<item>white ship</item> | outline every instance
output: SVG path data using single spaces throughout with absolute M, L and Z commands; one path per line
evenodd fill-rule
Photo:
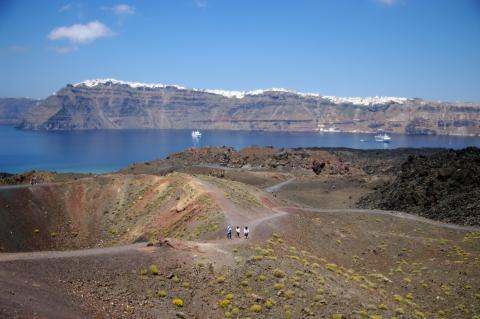
M 375 135 L 375 141 L 380 142 L 388 143 L 391 141 L 391 137 L 388 134 L 385 133 L 381 134 Z
M 331 127 L 327 127 L 324 125 L 320 124 L 319 126 L 318 124 L 317 130 L 318 132 L 322 132 L 335 133 L 340 132 L 340 129 L 332 126 Z
M 203 135 L 202 134 L 199 130 L 193 130 L 191 134 L 193 136 L 191 137 L 197 139 L 199 138 Z

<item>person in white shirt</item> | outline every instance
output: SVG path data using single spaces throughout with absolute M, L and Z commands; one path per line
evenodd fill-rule
M 248 239 L 249 231 L 249 230 L 248 226 L 245 226 L 244 229 L 244 233 L 245 239 Z
M 239 226 L 236 226 L 236 230 L 237 238 L 240 238 L 240 234 L 241 230 Z

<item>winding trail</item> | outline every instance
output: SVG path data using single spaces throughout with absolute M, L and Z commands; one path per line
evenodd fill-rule
M 380 215 L 415 221 L 443 228 L 462 231 L 480 231 L 480 227 L 456 225 L 433 220 L 404 212 L 378 210 L 360 209 L 323 209 L 307 207 L 285 206 L 272 206 L 263 204 L 264 208 L 273 213 L 254 218 L 253 214 L 237 207 L 228 199 L 224 195 L 221 189 L 209 182 L 197 179 L 192 179 L 197 183 L 203 187 L 216 199 L 230 224 L 237 225 L 249 224 L 252 231 L 263 223 L 286 216 L 293 211 L 303 211 L 319 213 Z M 94 248 L 60 251 L 42 251 L 34 252 L 0 253 L 0 263 L 4 262 L 20 260 L 38 260 L 56 258 L 67 258 L 114 254 L 129 252 L 140 251 L 147 246 L 144 242 L 133 244 L 101 248 Z M 221 245 L 229 244 L 223 239 L 218 239 L 195 244 L 206 247 L 213 246 L 218 250 Z M 270 187 L 264 190 L 270 192 L 276 191 L 282 187 L 292 182 L 296 178 L 292 178 Z M 24 188 L 33 187 L 28 185 L 22 185 L 0 186 L 0 190 Z
M 249 214 L 245 210 L 241 210 L 236 206 L 228 199 L 224 195 L 221 189 L 209 182 L 196 178 L 191 180 L 193 181 L 202 187 L 214 198 L 224 214 L 229 225 L 243 225 L 249 222 Z
M 11 190 L 19 189 L 32 188 L 32 189 L 36 187 L 47 186 L 54 185 L 54 183 L 47 183 L 43 184 L 35 184 L 37 185 L 25 184 L 8 185 L 4 185 L 0 186 L 0 191 Z
M 376 210 L 362 209 L 322 209 L 302 207 L 286 206 L 284 207 L 274 207 L 273 209 L 293 210 L 297 210 L 313 212 L 324 213 L 352 213 L 374 215 L 392 216 L 397 218 L 420 222 L 434 226 L 450 229 L 456 230 L 467 231 L 479 231 L 480 227 L 468 226 L 446 223 L 429 219 L 416 215 L 410 214 L 405 212 L 393 211 Z
M 322 213 L 353 213 L 375 215 L 391 216 L 397 218 L 420 222 L 434 226 L 455 230 L 466 231 L 480 231 L 480 227 L 470 226 L 466 226 L 442 222 L 426 218 L 421 216 L 399 211 L 390 211 L 374 209 L 357 209 L 353 208 L 345 209 L 325 209 L 308 207 L 302 206 L 303 207 L 287 206 L 278 206 L 270 208 L 273 210 L 282 213 L 289 214 L 283 210 L 299 210 Z M 277 191 L 295 180 L 295 177 L 294 177 L 264 189 L 265 192 L 271 193 Z
M 126 252 L 137 251 L 141 249 L 146 247 L 146 243 L 142 242 L 128 245 L 117 246 L 101 248 L 91 248 L 74 250 L 56 251 L 42 251 L 30 252 L 8 253 L 4 253 L 0 254 L 0 263 L 4 262 L 20 260 L 33 260 L 66 258 L 79 257 L 85 257 L 90 256 L 112 254 L 116 254 Z
M 264 191 L 268 193 L 271 193 L 279 191 L 281 188 L 289 184 L 295 180 L 297 178 L 293 177 L 292 178 L 269 187 L 265 188 Z

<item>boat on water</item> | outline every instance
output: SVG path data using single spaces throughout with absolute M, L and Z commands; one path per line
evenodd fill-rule
M 336 133 L 340 132 L 340 129 L 333 126 L 329 127 L 321 124 L 317 126 L 317 131 L 321 133 L 327 132 L 328 133 Z
M 192 138 L 199 138 L 203 135 L 202 134 L 199 130 L 193 130 L 191 134 L 192 136 Z
M 388 143 L 391 141 L 391 137 L 388 134 L 385 133 L 381 134 L 375 135 L 375 141 L 380 142 Z

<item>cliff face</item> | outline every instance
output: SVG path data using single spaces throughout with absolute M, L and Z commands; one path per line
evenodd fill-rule
M 21 123 L 25 116 L 35 107 L 41 102 L 35 99 L 21 98 L 0 98 L 0 124 L 9 124 L 9 125 Z
M 419 99 L 375 99 L 367 103 L 361 100 L 351 100 L 278 90 L 264 91 L 233 96 L 227 94 L 200 90 L 193 90 L 172 86 L 133 85 L 114 81 L 104 81 L 92 84 L 84 83 L 67 86 L 48 98 L 26 115 L 20 127 L 31 129 L 62 130 L 81 129 L 130 129 L 134 128 L 217 129 L 285 131 L 318 131 L 376 132 L 380 130 L 388 132 L 412 134 L 454 134 L 461 135 L 480 134 L 480 104 L 466 103 L 449 103 L 431 102 Z

